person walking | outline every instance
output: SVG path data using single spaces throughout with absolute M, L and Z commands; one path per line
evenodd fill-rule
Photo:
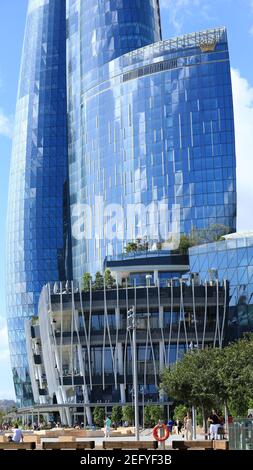
M 183 427 L 183 422 L 178 419 L 176 419 L 174 426 L 175 432 L 178 436 L 180 434 Z
M 174 424 L 174 420 L 170 418 L 167 423 L 167 427 L 170 433 L 172 433 L 173 428 Z
M 210 424 L 210 439 L 217 440 L 218 438 L 218 429 L 220 425 L 220 419 L 216 411 L 213 409 L 211 414 L 208 419 L 208 421 Z
M 111 421 L 110 417 L 107 416 L 105 420 L 105 438 L 110 437 L 110 435 Z
M 187 412 L 187 414 L 184 419 L 184 426 L 186 438 L 186 440 L 192 440 L 192 434 L 193 430 L 192 425 L 192 421 L 191 416 L 189 412 Z

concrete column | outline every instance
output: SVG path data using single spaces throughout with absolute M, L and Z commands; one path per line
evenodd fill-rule
M 159 280 L 158 270 L 154 270 L 153 275 L 154 273 L 154 283 L 157 287 Z
M 87 419 L 89 425 L 92 425 L 92 416 L 91 407 L 87 406 L 85 408 Z M 87 386 L 85 385 L 84 384 L 83 389 L 84 403 L 88 403 L 89 401 Z

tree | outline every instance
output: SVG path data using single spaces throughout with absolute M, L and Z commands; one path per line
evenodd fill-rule
M 4 420 L 5 414 L 4 410 L 0 409 L 0 426 L 3 424 Z
M 224 360 L 218 372 L 219 374 L 220 380 L 224 385 L 226 387 L 227 395 L 226 403 L 228 406 L 230 413 L 236 416 L 247 416 L 247 411 L 253 397 L 253 365 L 252 361 L 253 351 L 253 335 L 247 335 L 245 338 L 230 344 L 223 350 L 224 354 Z
M 178 249 L 181 254 L 188 254 L 188 252 L 189 248 L 193 246 L 193 242 L 191 238 L 187 235 L 181 235 Z
M 84 273 L 82 280 L 83 291 L 87 292 L 90 290 L 90 286 L 92 279 L 92 275 L 91 277 L 90 273 L 86 272 L 87 273 Z
M 128 242 L 124 249 L 126 253 L 138 252 L 147 251 L 149 248 L 149 244 L 145 236 L 143 239 L 139 238 L 135 239 L 137 240 L 133 242 Z
M 146 237 L 142 238 L 144 239 L 138 238 L 136 239 L 137 247 L 137 251 L 147 251 L 149 248 L 149 244 Z
M 94 422 L 98 427 L 102 428 L 104 425 L 105 416 L 105 412 L 104 408 L 98 407 L 96 406 L 94 409 L 93 414 L 93 418 Z
M 186 406 L 181 404 L 175 407 L 173 417 L 175 420 L 179 420 L 179 421 L 183 422 L 184 418 L 186 415 L 188 410 Z
M 137 252 L 138 246 L 137 248 L 137 243 L 135 242 L 128 242 L 124 249 L 125 252 L 128 253 Z
M 189 249 L 191 247 L 206 243 L 210 243 L 216 241 L 222 240 L 224 235 L 231 233 L 231 229 L 225 225 L 219 224 L 211 224 L 208 228 L 200 229 L 195 228 L 191 230 L 190 234 L 183 234 L 181 235 L 178 249 L 181 254 L 187 254 Z
M 203 229 L 193 229 L 190 234 L 190 239 L 191 239 L 194 246 L 197 245 L 205 243 L 210 243 L 212 242 L 221 240 L 223 236 L 228 234 L 231 233 L 231 229 L 228 227 L 222 224 L 212 224 L 208 227 Z
M 113 422 L 117 425 L 115 426 L 119 425 L 122 419 L 122 407 L 120 406 L 114 406 L 112 409 L 112 413 L 111 418 L 112 422 Z
M 164 369 L 162 376 L 162 381 L 161 388 L 172 398 L 189 407 L 193 405 L 200 410 L 206 425 L 206 419 L 212 408 L 222 409 L 225 404 L 229 412 L 236 416 L 245 416 L 253 397 L 253 365 L 252 361 L 253 351 L 253 335 L 249 335 L 243 339 L 230 344 L 223 349 L 213 348 L 207 348 L 203 350 L 198 350 L 185 354 L 182 360 L 176 363 L 170 368 Z
M 134 410 L 132 406 L 130 405 L 125 405 L 127 406 L 123 406 L 122 411 L 122 417 L 123 421 L 127 421 L 130 424 L 132 424 L 134 419 Z
M 222 385 L 221 380 L 217 373 L 217 357 L 221 353 L 220 349 L 209 348 L 211 349 L 198 350 L 185 354 L 181 361 L 177 362 L 169 369 L 164 369 L 162 376 L 162 382 L 161 387 L 170 397 L 182 403 L 188 407 L 194 406 L 200 408 L 205 421 L 206 428 L 206 420 L 212 408 L 220 406 L 224 403 L 224 391 L 222 391 Z
M 159 420 L 164 418 L 164 414 L 163 407 L 156 405 L 154 405 L 150 404 L 152 405 L 146 405 L 144 408 L 144 418 L 145 426 L 150 427 L 152 427 L 156 425 Z
M 111 273 L 110 269 L 106 269 L 104 273 L 104 279 L 106 288 L 111 289 L 115 287 L 115 280 Z
M 95 280 L 93 286 L 95 290 L 103 290 L 104 288 L 104 279 L 100 272 L 96 272 L 95 276 Z

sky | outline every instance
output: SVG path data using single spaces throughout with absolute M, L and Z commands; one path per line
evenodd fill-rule
M 163 32 L 163 39 L 195 31 L 222 26 L 227 26 L 228 32 L 233 90 L 236 138 L 237 164 L 238 223 L 238 231 L 253 230 L 253 222 L 251 218 L 253 203 L 253 76 L 252 58 L 253 54 L 253 0 L 160 0 Z M 11 153 L 11 140 L 14 117 L 22 47 L 27 5 L 27 0 L 0 0 L 0 157 L 1 161 L 0 182 L 0 325 L 0 399 L 8 398 L 14 398 L 14 391 L 12 383 L 5 316 L 4 273 L 5 239 L 5 226 L 8 186 L 9 169 Z

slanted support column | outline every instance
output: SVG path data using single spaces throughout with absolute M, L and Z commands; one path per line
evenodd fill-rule
M 165 353 L 165 349 L 164 340 L 163 338 L 160 342 L 159 340 L 159 372 L 160 374 L 165 365 L 164 355 Z M 159 326 L 162 332 L 163 328 L 163 308 L 161 305 L 159 308 Z M 164 394 L 161 390 L 160 390 L 159 393 L 159 397 L 162 402 Z
M 123 347 L 122 343 L 118 342 L 117 342 L 116 346 L 117 350 L 118 366 L 118 372 L 122 377 L 124 374 L 124 366 L 123 351 Z M 118 306 L 115 310 L 116 326 L 117 330 L 119 330 L 121 325 L 120 324 L 120 310 Z M 120 393 L 121 403 L 125 403 L 126 401 L 126 396 L 124 384 L 120 384 Z
M 89 425 L 91 426 L 92 424 L 92 414 L 91 407 L 89 406 L 85 406 L 85 410 L 87 418 L 88 424 Z M 85 385 L 83 386 L 83 390 L 84 404 L 89 403 L 89 398 L 88 394 L 87 385 Z
M 161 371 L 164 367 L 164 343 L 162 339 L 160 342 L 159 340 L 159 370 Z M 162 331 L 163 327 L 163 308 L 161 305 L 159 308 L 159 327 Z
M 60 411 L 60 413 L 61 419 L 63 423 L 64 424 L 69 426 L 70 428 L 72 424 L 71 415 L 70 411 L 68 407 L 67 407 Z M 59 404 L 63 404 L 67 403 L 67 398 L 65 390 L 64 390 L 62 386 L 61 389 L 56 392 L 57 401 Z

